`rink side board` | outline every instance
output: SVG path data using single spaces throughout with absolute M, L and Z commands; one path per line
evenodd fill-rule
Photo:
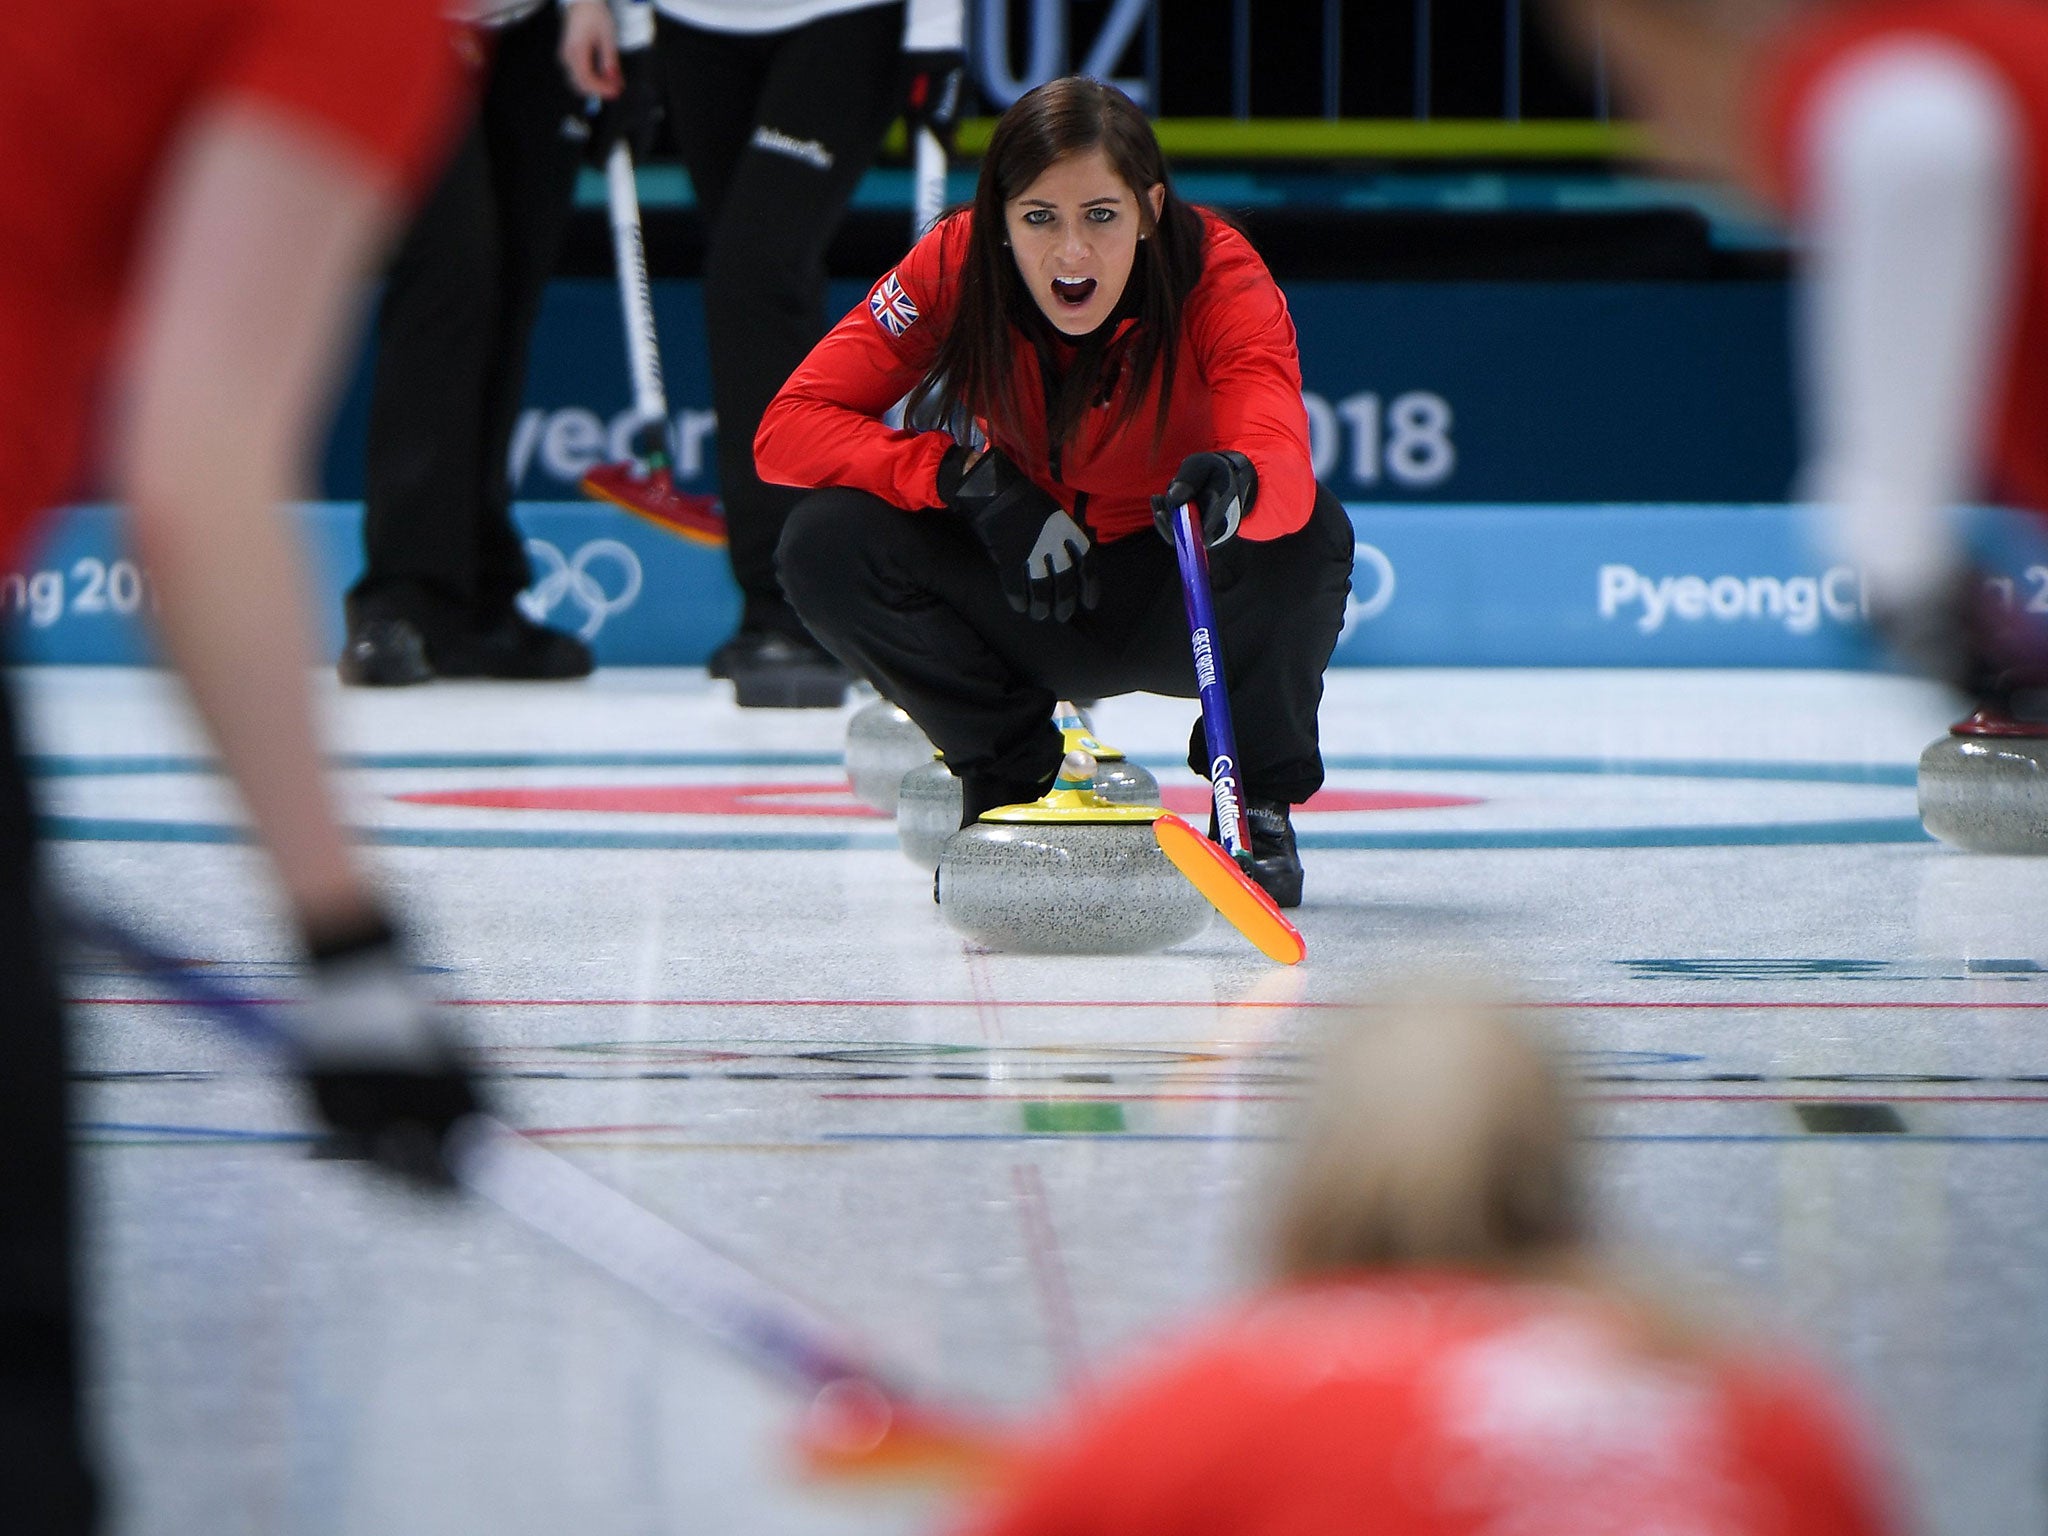
M 1811 550 L 1801 509 L 1790 506 L 1514 506 L 1353 504 L 1354 586 L 1333 666 L 1746 667 L 1866 668 L 1879 665 L 1863 626 L 1861 576 Z M 611 507 L 587 501 L 520 505 L 535 582 L 522 599 L 532 617 L 582 634 L 605 665 L 698 665 L 735 624 L 738 609 L 723 553 L 669 536 Z M 13 660 L 28 663 L 134 664 L 150 659 L 144 619 L 155 600 L 154 585 L 126 548 L 114 509 L 92 505 L 71 509 L 17 568 L 0 572 L 0 614 Z M 297 508 L 314 582 L 317 655 L 332 657 L 341 639 L 340 595 L 360 570 L 359 505 L 313 503 Z M 1980 547 L 2014 603 L 2048 610 L 2048 554 L 2025 518 L 1979 513 Z

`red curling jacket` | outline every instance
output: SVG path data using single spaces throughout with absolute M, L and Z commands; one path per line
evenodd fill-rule
M 1897 1536 L 1904 1526 L 1872 1446 L 1828 1385 L 1783 1353 L 1724 1349 L 1683 1355 L 1654 1350 L 1615 1303 L 1567 1289 L 1434 1270 L 1300 1282 L 1265 1292 L 1075 1407 L 1068 1422 L 1051 1426 L 957 1531 L 956 1536 L 1540 1536 Z
M 171 148 L 204 111 L 231 103 L 254 108 L 393 184 L 416 188 L 439 162 L 463 81 L 437 0 L 68 0 L 54 7 L 0 3 L 0 576 L 13 564 L 36 516 L 75 488 L 93 426 L 103 412 L 102 390 L 155 190 L 167 175 Z
M 1798 12 L 1778 38 L 1752 88 L 1751 112 L 1760 130 L 1754 154 L 1761 192 L 1796 217 L 1818 198 L 1799 153 L 1807 124 L 1834 71 L 1866 49 L 1893 41 L 1933 40 L 1966 48 L 2005 80 L 2020 113 L 2028 146 L 2024 205 L 2015 220 L 2012 290 L 2001 323 L 2007 332 L 2000 374 L 1986 403 L 1992 418 L 1984 426 L 1983 491 L 1997 500 L 2048 513 L 2048 152 L 2048 12 L 2035 0 L 1858 0 Z
M 1239 536 L 1268 541 L 1304 527 L 1316 496 L 1294 327 L 1283 296 L 1264 264 L 1241 234 L 1204 212 L 1204 267 L 1183 311 L 1180 350 L 1166 429 L 1154 453 L 1158 374 L 1135 415 L 1117 427 L 1125 386 L 1083 420 L 1053 468 L 1037 354 L 1027 339 L 1012 329 L 1014 392 L 1023 418 L 1017 430 L 990 430 L 990 441 L 1104 542 L 1151 529 L 1150 496 L 1162 492 L 1189 453 L 1233 449 L 1248 456 L 1258 475 L 1258 495 Z M 881 417 L 925 375 L 952 314 L 973 214 L 962 210 L 931 230 L 815 348 L 771 402 L 755 439 L 756 470 L 765 481 L 800 487 L 842 486 L 862 489 L 911 512 L 940 505 L 936 482 L 940 461 L 953 441 L 946 433 L 892 429 Z M 1137 322 L 1119 321 L 1119 337 Z

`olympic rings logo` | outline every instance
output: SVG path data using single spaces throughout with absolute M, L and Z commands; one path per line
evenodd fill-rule
M 537 581 L 517 598 L 520 606 L 530 620 L 539 623 L 566 601 L 572 601 L 584 611 L 585 617 L 576 634 L 585 641 L 594 639 L 610 616 L 633 606 L 643 587 L 643 570 L 632 548 L 614 539 L 600 539 L 583 544 L 570 559 L 549 541 L 529 538 L 524 546 L 540 572 Z M 612 567 L 618 590 L 611 593 L 593 568 Z
M 1395 571 L 1391 561 L 1379 548 L 1358 541 L 1354 546 L 1354 592 L 1346 599 L 1345 616 L 1340 639 L 1348 638 L 1358 624 L 1376 619 L 1390 607 L 1396 592 Z M 1371 595 L 1361 600 L 1356 596 L 1355 577 L 1361 568 L 1372 569 L 1375 580 Z

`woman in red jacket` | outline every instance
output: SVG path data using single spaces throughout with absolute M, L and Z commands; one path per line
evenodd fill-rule
M 1238 734 L 1256 879 L 1283 905 L 1299 904 L 1302 874 L 1288 813 L 1323 782 L 1317 727 L 1322 676 L 1341 629 L 1354 537 L 1343 507 L 1314 481 L 1294 329 L 1279 287 L 1237 230 L 1176 198 L 1151 125 L 1125 95 L 1099 82 L 1067 77 L 1034 89 L 1003 115 L 990 142 L 972 207 L 940 222 L 808 356 L 764 415 L 754 448 L 764 480 L 818 489 L 794 509 L 778 551 L 783 588 L 814 634 L 916 720 L 963 781 L 965 816 L 1040 795 L 1058 769 L 1062 739 L 1050 722 L 1055 699 L 1143 690 L 1192 698 L 1196 690 L 1175 559 L 1153 528 L 1163 509 L 1194 500 L 1209 546 L 1229 694 Z M 1198 721 L 1188 762 L 1206 776 L 1209 761 Z M 909 427 L 886 419 L 907 392 Z
M 1781 1350 L 1716 1335 L 1622 1280 L 1589 1236 L 1580 1144 L 1554 1069 L 1500 1006 L 1418 995 L 1348 1018 L 1346 1036 L 1316 1064 L 1316 1106 L 1276 1199 L 1275 1284 L 1074 1407 L 1070 1421 L 1039 1442 L 967 1527 L 968 1536 L 1280 1536 L 1340 1532 L 1393 1536 L 1705 1536 L 1881 1536 L 1901 1528 L 1863 1433 L 1818 1374 Z

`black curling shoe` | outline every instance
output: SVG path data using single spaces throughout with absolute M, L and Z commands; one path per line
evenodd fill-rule
M 729 637 L 710 653 L 706 664 L 707 676 L 713 679 L 729 680 L 732 676 L 734 663 L 737 658 L 744 664 L 760 646 L 766 635 L 766 631 L 742 628 Z
M 770 631 L 751 639 L 745 631 L 713 658 L 714 663 L 722 661 L 727 675 L 734 684 L 736 704 L 743 708 L 830 709 L 842 706 L 852 679 L 850 672 L 825 650 L 807 640 Z
M 438 676 L 450 678 L 485 678 L 505 680 L 546 681 L 572 680 L 590 675 L 595 666 L 592 649 L 576 636 L 532 622 L 515 609 L 500 615 L 488 628 L 449 637 L 441 644 L 429 637 L 428 658 Z
M 534 623 L 513 605 L 488 615 L 418 589 L 407 588 L 347 602 L 347 635 L 337 670 L 343 683 L 353 686 L 385 687 L 413 685 L 436 679 L 566 680 L 587 676 L 595 667 L 592 649 L 578 637 Z
M 415 624 L 406 618 L 374 617 L 350 625 L 337 669 L 342 683 L 354 686 L 390 687 L 413 685 L 430 681 L 435 674 L 427 658 L 424 638 Z
M 1056 768 L 1044 776 L 1035 780 L 1012 778 L 970 772 L 962 778 L 962 828 L 974 825 L 985 811 L 1008 805 L 1031 803 L 1044 797 L 1051 788 L 1058 774 Z
M 1252 878 L 1280 908 L 1295 908 L 1301 904 L 1304 874 L 1287 803 L 1247 798 L 1243 814 L 1243 824 L 1252 857 L 1246 868 Z M 1220 831 L 1212 809 L 1209 837 L 1220 844 Z

